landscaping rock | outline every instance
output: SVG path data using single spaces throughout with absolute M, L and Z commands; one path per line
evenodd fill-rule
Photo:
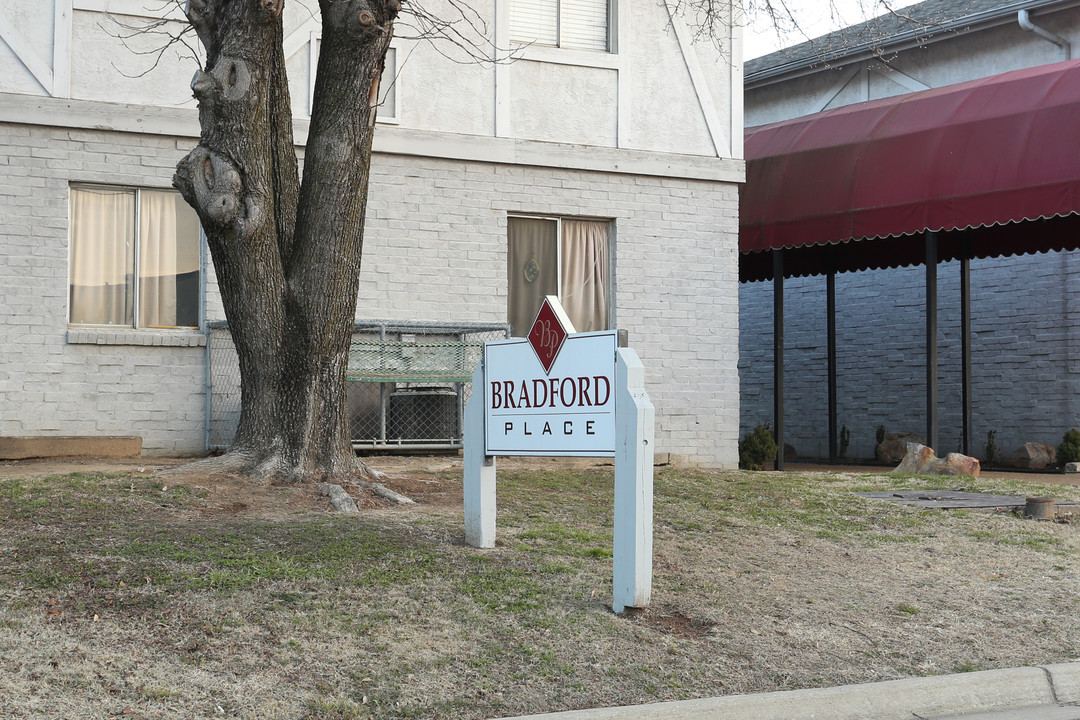
M 346 513 L 354 513 L 358 512 L 358 508 L 355 502 L 344 490 L 340 485 L 327 483 L 321 483 L 319 488 L 323 493 L 329 496 L 331 503 L 335 510 Z
M 1041 470 L 1056 464 L 1056 450 L 1054 446 L 1046 443 L 1034 442 L 1028 442 L 1016 450 L 1003 461 L 1006 466 L 1022 469 Z
M 1080 462 L 1071 462 L 1066 464 L 1064 470 L 1067 473 L 1080 473 Z
M 981 469 L 980 462 L 975 458 L 956 453 L 950 453 L 943 459 L 936 456 L 933 449 L 917 442 L 910 442 L 907 446 L 907 451 L 899 465 L 893 472 L 899 474 L 922 474 L 979 476 Z
M 891 433 L 886 435 L 885 440 L 878 444 L 875 451 L 875 456 L 880 462 L 891 465 L 903 461 L 908 451 L 908 443 L 925 444 L 925 439 L 912 433 Z

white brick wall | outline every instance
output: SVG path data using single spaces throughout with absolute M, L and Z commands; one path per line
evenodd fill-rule
M 506 321 L 506 216 L 517 212 L 610 218 L 616 223 L 616 318 L 646 365 L 650 396 L 657 408 L 657 452 L 670 452 L 687 461 L 720 466 L 736 465 L 739 409 L 736 184 L 445 160 L 382 154 L 374 159 L 357 318 L 429 321 Z M 188 139 L 0 124 L 0 202 L 4 259 L 0 267 L 0 338 L 9 361 L 0 366 L 0 435 L 49 434 L 140 434 L 149 453 L 193 452 L 203 449 L 205 348 L 91 344 L 98 339 L 66 328 L 69 182 L 89 182 L 168 188 L 176 161 L 196 142 Z M 223 319 L 220 302 L 211 278 L 207 302 L 207 319 Z M 144 342 L 122 333 L 124 342 Z
M 722 466 L 737 465 L 738 384 L 737 379 L 737 185 L 439 160 L 381 155 L 374 160 L 358 311 L 359 319 L 506 322 L 506 219 L 508 212 L 610 218 L 615 221 L 616 323 L 630 332 L 630 342 L 646 365 L 650 396 L 657 408 L 657 452 L 671 452 L 689 461 Z
M 1057 445 L 1067 429 L 1080 425 L 1080 251 L 971 261 L 973 426 L 971 453 L 983 458 L 987 431 L 994 430 L 999 451 L 1006 454 L 1024 442 L 1039 441 Z M 877 425 L 884 425 L 889 432 L 908 431 L 925 434 L 924 267 L 917 267 L 838 274 L 836 282 L 839 422 L 852 432 L 848 457 L 872 457 Z M 825 281 L 823 277 L 785 280 L 786 439 L 801 455 L 823 457 L 828 455 Z M 744 283 L 740 289 L 740 374 L 743 391 L 742 433 L 749 431 L 759 422 L 772 422 L 772 282 Z M 961 388 L 959 262 L 939 265 L 939 453 L 959 451 L 961 441 Z
M 148 454 L 196 453 L 203 448 L 204 384 L 204 350 L 201 336 L 188 332 L 164 333 L 73 330 L 69 339 L 67 322 L 69 182 L 91 182 L 169 188 L 174 164 L 195 141 L 178 143 L 176 139 L 0 124 L 0 209 L 3 258 L 0 262 L 0 345 L 4 350 L 0 373 L 0 435 L 141 435 Z

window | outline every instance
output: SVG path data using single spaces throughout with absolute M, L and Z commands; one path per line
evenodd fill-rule
M 510 0 L 510 38 L 515 41 L 539 45 L 606 52 L 610 50 L 609 35 L 609 9 L 608 0 Z
M 71 188 L 71 250 L 69 283 L 70 323 L 77 324 L 156 328 L 195 327 L 199 325 L 200 263 L 201 238 L 198 217 L 178 193 L 172 191 L 83 186 Z
M 396 123 L 400 122 L 398 105 L 399 101 L 398 83 L 400 79 L 398 74 L 397 51 L 396 46 L 391 46 L 387 51 L 384 61 L 384 67 L 379 87 L 376 120 L 383 123 Z M 308 115 L 312 114 L 314 107 L 314 92 L 319 56 L 321 49 L 321 33 L 312 33 L 310 45 L 310 59 Z
M 524 336 L 530 328 L 545 295 L 558 295 L 577 332 L 604 330 L 609 327 L 610 268 L 609 251 L 610 222 L 605 221 L 563 218 L 524 217 L 509 217 L 508 223 L 508 318 L 515 336 Z

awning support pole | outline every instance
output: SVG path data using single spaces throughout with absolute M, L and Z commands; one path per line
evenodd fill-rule
M 963 239 L 962 256 L 960 260 L 961 280 L 961 325 L 962 379 L 962 454 L 971 456 L 972 404 L 971 346 L 970 245 L 969 238 Z
M 926 436 L 927 444 L 937 452 L 941 449 L 937 448 L 938 431 L 938 389 L 937 300 L 937 271 L 938 253 L 936 232 L 926 231 L 925 236 L 926 293 L 926 383 L 927 425 Z
M 827 340 L 828 374 L 829 458 L 831 463 L 836 463 L 838 459 L 838 423 L 837 378 L 836 326 L 835 287 L 835 267 L 830 260 L 830 266 L 827 276 Z
M 784 266 L 782 249 L 773 249 L 773 263 L 774 325 L 773 331 L 774 371 L 774 427 L 775 437 L 778 447 L 775 465 L 776 470 L 784 470 L 784 447 L 785 443 L 784 432 Z

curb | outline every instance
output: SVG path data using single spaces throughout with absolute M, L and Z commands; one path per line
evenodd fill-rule
M 905 679 L 866 684 L 689 700 L 610 708 L 600 708 L 505 718 L 500 720 L 693 720 L 872 720 L 910 720 L 914 717 L 933 717 L 966 713 L 1006 710 L 1080 702 L 1080 666 L 1080 662 Z

